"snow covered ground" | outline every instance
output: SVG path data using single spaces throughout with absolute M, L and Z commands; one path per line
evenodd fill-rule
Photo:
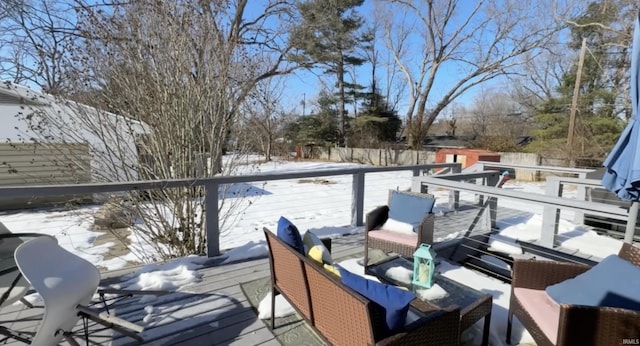
M 220 240 L 221 248 L 227 251 L 225 255 L 227 263 L 268 254 L 261 228 L 267 227 L 275 231 L 278 218 L 285 215 L 303 232 L 310 230 L 321 236 L 338 237 L 342 235 L 362 231 L 359 227 L 349 226 L 351 215 L 351 175 L 304 180 L 282 180 L 251 184 L 262 191 L 246 197 L 239 202 L 243 204 L 223 227 Z M 93 230 L 93 214 L 98 210 L 98 206 L 86 206 L 73 211 L 63 210 L 43 210 L 0 213 L 0 222 L 14 232 L 37 232 L 55 236 L 63 247 L 97 266 L 109 269 L 118 269 L 142 256 L 130 253 L 106 260 L 105 256 L 114 244 L 109 242 L 95 247 L 94 242 L 103 232 Z M 123 284 L 124 288 L 187 290 L 189 285 L 201 279 L 196 272 L 206 259 L 196 256 L 191 256 L 163 264 L 151 264 L 130 276 L 129 280 Z M 492 294 L 494 298 L 494 307 L 491 326 L 491 345 L 500 345 L 504 344 L 510 285 L 444 261 L 440 269 L 445 276 Z M 583 227 L 574 225 L 571 221 L 572 214 L 563 213 L 559 226 L 559 235 L 563 246 L 602 258 L 619 251 L 621 242 L 597 234 Z M 511 200 L 499 200 L 512 208 L 534 213 L 533 217 L 502 224 L 500 235 L 492 239 L 491 246 L 507 252 L 520 252 L 514 239 L 533 240 L 538 238 L 541 227 L 542 207 L 528 205 Z M 365 211 L 386 203 L 388 189 L 408 189 L 411 185 L 411 171 L 367 174 L 365 184 Z M 310 162 L 272 162 L 256 165 L 249 165 L 240 170 L 238 174 L 250 174 L 274 172 L 313 171 L 359 166 L 354 164 Z M 503 188 L 532 193 L 544 193 L 544 184 L 508 181 Z M 434 191 L 437 203 L 435 211 L 446 210 L 447 191 Z M 519 326 L 514 326 L 514 338 L 524 343 L 532 341 L 530 335 Z M 478 339 L 481 330 L 478 326 L 468 337 Z M 350 264 L 349 269 L 358 272 L 363 268 Z M 133 231 L 130 240 L 135 244 L 137 237 Z M 143 247 L 143 251 L 153 251 L 148 247 Z M 474 198 L 463 194 L 461 198 Z M 465 230 L 458 230 L 459 235 Z

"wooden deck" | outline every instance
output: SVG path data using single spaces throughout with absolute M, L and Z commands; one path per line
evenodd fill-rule
M 145 325 L 142 320 L 147 314 L 145 308 L 152 305 L 155 309 L 152 321 L 153 326 L 146 329 L 142 334 L 145 339 L 144 345 L 280 345 L 265 324 L 260 320 L 242 292 L 239 284 L 256 279 L 269 276 L 268 259 L 262 258 L 232 264 L 219 265 L 214 261 L 198 271 L 202 276 L 201 282 L 187 287 L 184 292 L 178 292 L 159 297 L 155 301 L 147 302 L 141 301 L 141 297 L 127 298 L 114 306 L 116 316 L 131 322 Z M 43 308 L 28 309 L 16 306 L 11 306 L 0 310 L 0 325 L 12 329 L 28 333 L 35 332 L 37 324 L 42 317 Z M 137 341 L 123 336 L 110 330 L 103 329 L 91 322 L 90 329 L 90 343 L 97 345 L 140 345 Z M 362 234 L 335 239 L 332 243 L 332 252 L 336 258 L 348 256 L 363 252 Z M 106 284 L 118 281 L 116 276 L 105 280 Z M 21 345 L 23 343 L 7 341 L 8 345 Z M 79 323 L 76 330 L 81 333 L 83 324 Z
M 161 296 L 152 301 L 145 301 L 140 296 L 126 299 L 114 305 L 115 315 L 128 321 L 147 326 L 142 335 L 145 339 L 144 345 L 275 345 L 279 344 L 264 322 L 260 320 L 241 290 L 240 284 L 270 275 L 267 257 L 222 265 L 219 261 L 211 260 L 205 267 L 198 270 L 203 279 L 196 284 L 189 286 L 183 291 Z M 0 310 L 0 326 L 28 333 L 34 333 L 43 313 L 43 308 L 26 309 L 22 306 L 14 305 Z M 478 209 L 466 209 L 453 214 L 436 216 L 436 227 L 435 238 L 442 238 L 453 232 L 464 232 Z M 139 345 L 137 341 L 96 325 L 92 321 L 89 326 L 91 345 Z M 357 255 L 363 251 L 363 233 L 357 233 L 332 240 L 332 251 L 334 259 Z M 529 213 L 501 208 L 498 211 L 498 219 L 528 217 Z M 112 284 L 121 280 L 124 271 L 104 273 L 104 284 Z M 152 308 L 151 321 L 142 321 Z M 83 327 L 80 321 L 75 330 L 82 333 Z M 23 343 L 7 340 L 8 345 L 20 345 Z M 85 341 L 78 339 L 82 345 Z

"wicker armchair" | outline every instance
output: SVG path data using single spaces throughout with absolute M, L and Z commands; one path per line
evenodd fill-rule
M 418 245 L 423 243 L 428 244 L 433 244 L 434 223 L 435 215 L 431 212 L 435 203 L 435 199 L 433 195 L 420 193 L 404 192 L 390 190 L 388 205 L 380 206 L 370 212 L 366 215 L 365 228 L 365 254 L 364 252 L 365 263 L 368 264 L 369 254 L 369 249 L 379 249 L 387 253 L 393 252 L 407 258 L 412 257 Z M 418 231 L 414 234 L 404 234 L 383 229 L 382 227 L 389 218 L 391 208 L 407 208 L 401 203 L 407 203 L 406 196 L 414 200 L 415 204 L 423 205 L 423 209 L 418 217 L 422 218 L 418 227 Z
M 550 345 L 615 345 L 622 344 L 624 339 L 636 340 L 640 335 L 640 311 L 619 308 L 561 304 L 554 311 L 546 300 L 551 298 L 545 295 L 546 287 L 574 277 L 585 272 L 590 266 L 579 264 L 534 260 L 515 260 L 513 268 L 512 286 L 506 337 L 506 342 L 510 344 L 512 324 L 514 314 L 522 324 L 528 330 L 539 346 Z M 640 267 L 640 248 L 624 243 L 618 256 Z

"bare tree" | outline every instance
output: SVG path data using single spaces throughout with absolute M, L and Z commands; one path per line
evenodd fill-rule
M 61 106 L 29 114 L 32 132 L 39 134 L 37 141 L 44 143 L 51 138 L 69 142 L 92 142 L 92 171 L 94 179 L 105 181 L 150 179 L 203 178 L 229 173 L 239 164 L 238 155 L 223 156 L 230 143 L 242 106 L 261 81 L 293 71 L 298 66 L 287 64 L 286 57 L 289 52 L 284 31 L 288 29 L 292 5 L 284 1 L 252 2 L 250 11 L 247 0 L 229 1 L 209 1 L 195 0 L 114 2 L 77 1 L 81 39 L 76 40 L 71 56 L 74 69 L 67 71 L 67 79 L 74 82 L 68 94 L 74 101 L 59 98 L 54 101 Z M 127 199 L 127 206 L 145 222 L 135 225 L 140 240 L 154 246 L 162 258 L 204 253 L 206 249 L 204 188 L 199 185 L 187 188 L 153 191 L 148 194 L 131 193 Z M 237 209 L 247 205 L 242 198 L 252 187 L 246 186 L 221 186 L 219 204 L 220 226 L 223 233 L 238 214 Z
M 282 135 L 282 127 L 285 116 L 281 103 L 284 90 L 284 80 L 279 78 L 271 78 L 271 79 L 260 81 L 245 103 L 243 110 L 244 116 L 244 124 L 242 133 L 244 140 L 250 145 L 252 149 L 257 149 L 263 154 L 266 161 L 271 161 L 274 153 L 274 149 L 278 137 Z
M 446 106 L 473 87 L 495 78 L 512 72 L 512 68 L 524 62 L 528 53 L 535 54 L 548 43 L 561 26 L 550 17 L 543 21 L 536 13 L 547 12 L 553 7 L 549 1 L 493 0 L 476 1 L 471 5 L 458 0 L 445 1 L 439 0 L 380 0 L 385 10 L 377 12 L 395 14 L 383 18 L 386 47 L 391 53 L 405 79 L 409 89 L 406 119 L 410 146 L 419 148 L 430 126 Z M 448 77 L 453 69 L 457 72 L 455 80 Z
M 526 127 L 524 123 L 523 113 L 519 104 L 511 98 L 509 94 L 500 90 L 483 88 L 480 92 L 474 99 L 473 105 L 470 110 L 472 117 L 471 121 L 474 123 L 474 134 L 478 136 L 488 136 L 492 137 L 499 136 L 514 139 L 519 136 L 526 134 Z
M 30 85 L 52 94 L 61 94 L 66 90 L 65 72 L 69 67 L 69 55 L 72 43 L 76 35 L 75 10 L 69 1 L 39 0 L 27 0 L 21 1 L 11 0 L 0 3 L 0 30 L 3 34 L 0 38 L 0 79 L 8 80 L 17 83 Z
M 384 98 L 388 103 L 390 109 L 398 109 L 403 94 L 406 90 L 406 84 L 399 75 L 399 70 L 397 64 L 393 59 L 389 59 L 389 51 L 382 48 L 375 44 L 371 44 L 363 49 L 363 55 L 371 65 L 371 79 L 374 84 L 378 86 Z M 379 18 L 374 17 L 371 25 L 368 30 L 372 38 L 372 42 L 377 42 L 382 32 Z M 384 58 L 382 54 L 388 55 Z
M 550 47 L 540 54 L 526 59 L 526 63 L 522 65 L 520 73 L 515 74 L 510 76 L 511 86 L 508 88 L 512 98 L 516 100 L 523 106 L 533 111 L 537 108 L 540 103 L 558 96 L 557 89 L 562 82 L 564 77 L 568 70 L 575 55 L 571 50 L 568 50 L 565 44 L 557 44 Z

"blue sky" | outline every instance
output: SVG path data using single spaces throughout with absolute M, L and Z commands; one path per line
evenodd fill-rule
M 323 87 L 322 83 L 332 86 L 335 81 L 334 76 L 322 76 L 323 81 L 320 81 L 318 76 L 311 72 L 301 70 L 292 75 L 285 77 L 285 91 L 282 99 L 284 111 L 295 110 L 299 115 L 303 112 L 302 103 L 303 99 L 306 100 L 306 115 L 310 114 L 314 101 Z M 456 99 L 455 105 L 472 106 L 474 98 L 483 88 L 491 89 L 498 88 L 505 82 L 499 78 L 493 81 L 489 81 L 485 84 L 471 89 L 460 97 Z M 370 85 L 370 65 L 367 64 L 359 68 L 362 72 L 359 82 L 366 86 Z M 455 73 L 443 73 L 445 76 L 441 78 L 440 82 L 444 84 L 449 84 L 455 81 L 456 76 Z M 402 102 L 397 109 L 400 117 L 404 117 L 406 113 L 406 102 Z M 352 107 L 349 107 L 349 113 L 352 114 Z
M 322 81 L 317 77 L 323 73 L 319 69 L 312 72 L 300 70 L 285 78 L 285 94 L 282 100 L 284 111 L 296 110 L 298 114 L 302 114 L 302 100 L 306 100 L 306 115 L 311 112 L 313 102 L 322 88 L 323 81 L 329 87 L 335 86 L 335 77 L 330 75 L 323 76 Z M 439 71 L 436 82 L 438 86 L 432 96 L 437 98 L 443 90 L 448 90 L 446 86 L 456 82 L 460 77 L 456 64 L 448 63 Z M 504 79 L 499 78 L 488 82 L 481 87 L 476 87 L 468 91 L 463 95 L 455 100 L 456 105 L 470 106 L 473 102 L 475 95 L 483 88 L 494 88 L 501 87 L 505 84 Z M 358 83 L 366 86 L 370 86 L 371 65 L 365 64 L 357 69 Z M 374 18 L 374 0 L 366 0 L 364 4 L 358 11 L 368 22 Z M 462 12 L 468 11 L 477 2 L 462 0 L 459 7 Z M 255 0 L 254 6 L 249 5 L 248 10 L 250 16 L 254 14 L 249 12 L 262 10 L 261 6 L 255 6 L 262 0 Z M 406 112 L 406 101 L 398 106 L 399 115 L 404 116 Z M 385 73 L 384 67 L 378 66 L 377 75 L 382 77 Z M 384 80 L 378 86 L 384 88 Z M 351 106 L 348 111 L 353 111 Z M 402 76 L 396 77 L 402 80 Z M 456 30 L 455 26 L 450 29 Z M 400 15 L 394 13 L 396 17 Z M 421 56 L 416 56 L 417 60 Z
M 329 87 L 333 87 L 335 83 L 335 76 L 331 75 L 322 75 L 321 69 L 313 72 L 299 70 L 294 75 L 286 77 L 286 90 L 283 99 L 283 105 L 285 110 L 290 110 L 295 109 L 297 113 L 302 114 L 301 100 L 306 99 L 306 114 L 309 114 L 314 100 L 323 86 L 317 75 L 321 75 L 323 80 Z M 452 63 L 448 63 L 442 67 L 437 75 L 436 84 L 442 87 L 432 91 L 434 96 L 439 96 L 438 90 L 448 90 L 445 86 L 450 86 L 459 80 L 459 75 L 458 66 Z M 496 88 L 505 83 L 504 78 L 499 78 L 487 82 L 481 86 L 472 88 L 460 97 L 455 100 L 456 105 L 470 106 L 473 102 L 475 95 L 483 88 Z M 371 65 L 368 63 L 358 68 L 358 83 L 367 86 L 371 85 Z M 363 6 L 356 10 L 368 21 L 372 20 L 374 16 L 374 0 L 366 0 Z M 461 11 L 465 12 L 471 9 L 475 2 L 465 1 L 461 1 Z M 398 113 L 402 118 L 406 114 L 407 102 L 405 101 L 398 105 Z M 377 72 L 378 78 L 384 75 L 384 66 L 379 66 Z M 397 78 L 404 80 L 402 76 L 398 74 Z M 348 109 L 350 114 L 352 114 L 352 107 Z M 419 59 L 422 57 L 415 57 Z

